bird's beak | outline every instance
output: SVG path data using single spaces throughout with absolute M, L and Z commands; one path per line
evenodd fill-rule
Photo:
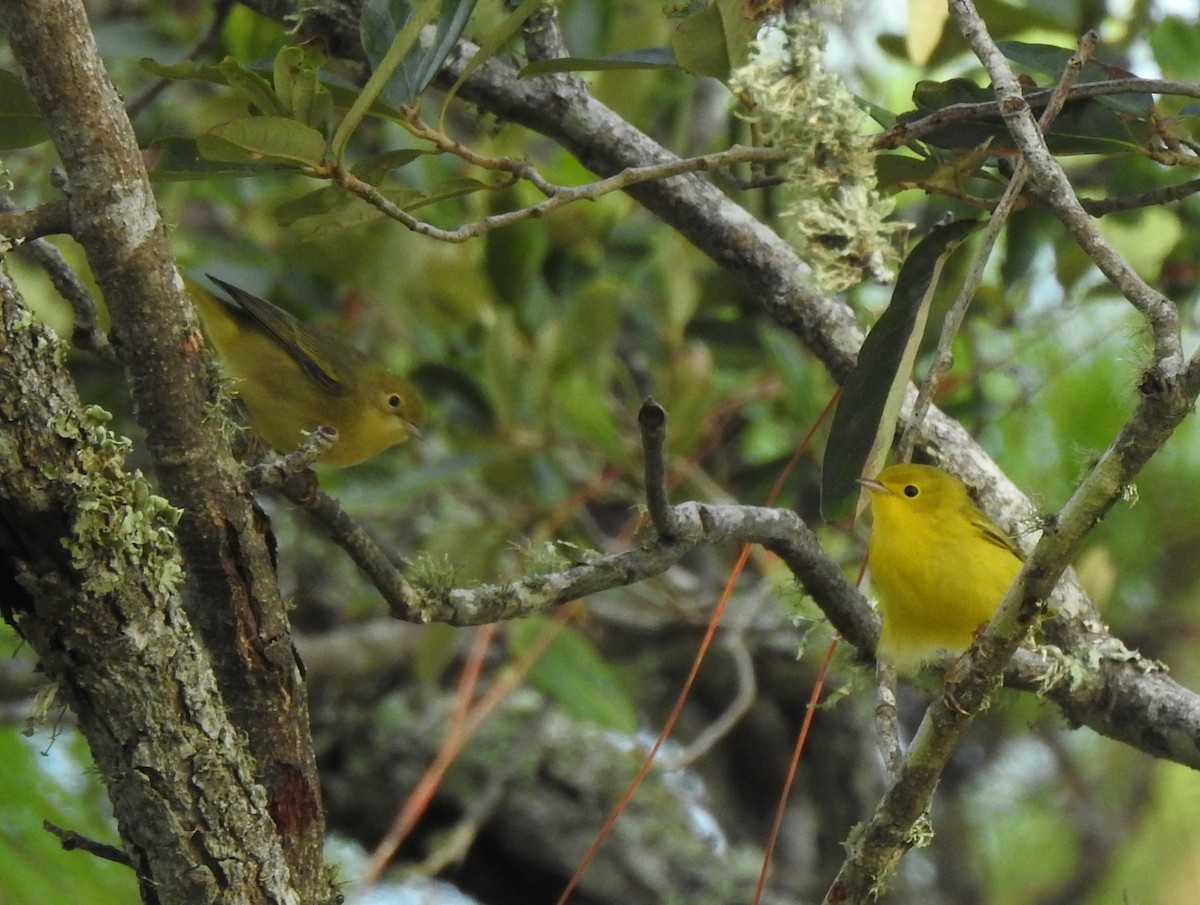
M 413 422 L 406 419 L 404 420 L 404 424 L 410 436 L 418 441 L 423 439 L 423 435 L 419 426 Z
M 874 479 L 858 478 L 857 482 L 867 490 L 872 493 L 889 493 L 888 489 L 878 481 Z

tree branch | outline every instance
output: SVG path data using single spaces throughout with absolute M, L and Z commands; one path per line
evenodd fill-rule
M 1146 283 L 1108 241 L 1102 236 L 1076 196 L 1074 189 L 1058 161 L 1049 150 L 1007 60 L 988 33 L 982 20 L 970 0 L 953 0 L 951 10 L 964 36 L 991 77 L 1005 123 L 1046 202 L 1097 266 L 1145 318 L 1154 338 L 1157 368 L 1165 379 L 1173 381 L 1179 378 L 1184 366 L 1178 312 L 1174 305 Z
M 286 611 L 278 591 L 264 525 L 242 485 L 241 474 L 217 428 L 203 418 L 211 397 L 195 318 L 173 264 L 170 246 L 132 127 L 96 47 L 80 0 L 14 0 L 0 5 L 0 20 L 29 90 L 48 127 L 69 181 L 70 232 L 83 248 L 112 316 L 114 341 L 163 491 L 184 512 L 176 530 L 188 579 L 187 618 L 173 612 L 171 628 L 188 639 L 193 626 L 204 640 L 230 719 L 247 740 L 257 765 L 227 785 L 245 798 L 229 808 L 257 818 L 274 817 L 274 833 L 236 833 L 227 825 L 204 830 L 205 844 L 224 853 L 204 852 L 188 831 L 151 830 L 138 822 L 136 809 L 144 788 L 113 785 L 114 778 L 143 776 L 138 741 L 121 747 L 107 777 L 115 801 L 126 792 L 134 798 L 120 804 L 121 830 L 147 884 L 184 883 L 175 896 L 160 887 L 153 897 L 181 901 L 207 883 L 213 896 L 226 895 L 227 886 L 247 887 L 248 901 L 325 901 L 333 897 L 322 854 L 324 828 L 301 669 L 293 653 Z M 126 695 L 161 690 L 164 674 L 145 665 L 125 678 Z M 193 786 L 188 795 L 169 802 L 177 826 L 199 827 L 192 813 L 200 806 Z M 225 751 L 202 757 L 198 785 L 204 787 L 224 769 Z M 114 644 L 129 636 L 129 627 L 117 622 L 91 638 L 92 644 Z M 218 876 L 215 864 L 253 866 L 264 873 L 250 884 L 240 869 Z M 138 723 L 139 730 L 176 719 L 159 714 Z M 195 679 L 211 690 L 213 675 L 202 670 Z M 98 602 L 85 596 L 75 610 L 88 610 Z M 94 699 L 82 695 L 74 703 L 86 710 Z M 116 718 L 117 711 L 88 715 L 97 720 Z M 171 860 L 188 859 L 190 876 Z M 201 717 L 191 712 L 178 718 L 186 724 Z M 178 758 L 201 757 L 185 746 Z M 146 642 L 166 643 L 156 632 Z M 93 751 L 104 740 L 92 735 Z

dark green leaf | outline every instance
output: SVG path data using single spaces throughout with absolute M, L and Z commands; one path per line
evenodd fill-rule
M 448 0 L 442 5 L 433 42 L 429 47 L 414 46 L 391 76 L 382 91 L 382 97 L 392 105 L 400 106 L 412 103 L 436 75 L 462 33 L 475 7 L 477 0 Z M 414 5 L 408 0 L 367 0 L 362 9 L 360 31 L 364 51 L 373 69 L 379 66 L 396 37 L 411 17 Z
M 266 116 L 286 116 L 287 112 L 280 100 L 276 95 L 270 82 L 261 75 L 244 66 L 230 56 L 221 61 L 218 67 L 228 85 L 243 96 L 252 108 Z
M 939 168 L 938 162 L 930 158 L 917 158 L 907 154 L 879 153 L 875 157 L 876 175 L 880 188 L 886 191 L 897 191 L 903 188 L 900 183 L 904 182 L 927 181 L 935 176 Z
M 49 136 L 37 107 L 18 74 L 5 70 L 0 70 L 0 150 L 9 150 L 37 145 L 48 140 Z
M 266 166 L 261 163 L 236 163 L 208 159 L 200 154 L 196 139 L 182 137 L 167 137 L 156 141 L 149 147 L 152 154 L 151 176 L 158 180 L 177 181 L 260 176 L 267 170 L 284 171 L 291 168 L 278 165 Z
M 946 255 L 977 225 L 976 221 L 961 220 L 936 228 L 913 249 L 901 268 L 889 305 L 864 340 L 856 365 L 842 387 L 824 457 L 822 480 L 822 517 L 831 522 L 849 515 L 858 490 L 856 481 L 865 471 L 877 472 L 890 447 L 899 410 L 910 379 L 937 278 Z
M 407 149 L 395 149 L 365 158 L 357 162 L 352 169 L 353 174 L 372 185 L 378 185 L 392 171 L 403 167 L 423 156 L 436 153 L 430 150 L 406 148 Z
M 387 215 L 366 201 L 336 186 L 328 186 L 279 205 L 274 211 L 277 222 L 282 226 L 294 226 L 305 239 L 314 239 L 324 237 L 377 220 Z M 440 183 L 435 192 L 423 193 L 404 186 L 385 186 L 380 189 L 385 198 L 408 213 L 425 206 L 491 188 L 489 184 L 477 180 L 463 178 Z
M 1048 146 L 1056 154 L 1111 154 L 1126 151 L 1139 146 L 1124 118 L 1111 106 L 1100 102 L 1105 98 L 1075 100 L 1066 104 L 1055 121 L 1047 139 Z M 1015 147 L 1002 118 L 998 114 L 953 122 L 921 138 L 924 142 L 939 147 L 958 150 L 978 148 L 990 141 L 989 150 L 994 153 L 1014 153 Z M 903 114 L 898 119 L 903 122 L 910 122 L 926 114 L 958 104 L 977 104 L 995 100 L 993 92 L 962 77 L 943 82 L 921 81 L 914 87 L 913 98 L 916 111 Z
M 522 0 L 522 2 L 509 12 L 500 23 L 481 39 L 479 48 L 464 67 L 444 99 L 438 122 L 440 128 L 443 122 L 450 103 L 466 80 L 485 62 L 493 57 L 520 29 L 525 22 L 542 8 L 542 0 Z
M 1001 40 L 997 45 L 1007 58 L 1029 70 L 1049 77 L 1048 86 L 1057 82 L 1074 50 L 1050 45 Z M 1153 96 L 1147 93 L 1131 93 L 1097 98 L 1096 102 L 1117 111 L 1136 116 L 1145 116 L 1153 105 Z M 1077 79 L 1078 83 L 1094 82 L 1136 78 L 1135 74 L 1121 68 L 1093 59 L 1084 65 Z

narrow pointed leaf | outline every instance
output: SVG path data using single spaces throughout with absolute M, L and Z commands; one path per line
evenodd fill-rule
M 478 0 L 446 0 L 440 9 L 433 43 L 428 46 L 414 46 L 403 58 L 382 89 L 382 97 L 392 105 L 400 106 L 412 103 L 434 78 L 465 28 Z M 379 69 L 392 43 L 411 17 L 413 4 L 407 0 L 371 0 L 364 5 L 360 21 L 360 31 L 364 52 L 373 69 Z
M 403 0 L 377 0 L 369 5 L 373 7 L 383 6 L 391 12 L 391 17 L 397 21 L 403 21 L 403 26 L 397 31 L 367 82 L 350 107 L 337 129 L 331 142 L 334 158 L 340 162 L 349 139 L 363 119 L 382 96 L 394 73 L 418 41 L 422 28 L 436 17 L 441 6 L 440 0 L 427 0 L 405 17 L 404 10 L 411 6 Z
M 450 103 L 466 80 L 485 62 L 496 54 L 520 29 L 527 20 L 542 8 L 543 0 L 522 0 L 519 6 L 508 13 L 498 26 L 481 39 L 479 48 L 463 68 L 462 72 L 448 91 L 443 103 L 438 119 L 438 128 L 442 128 Z
M 864 340 L 856 366 L 843 385 L 824 456 L 822 482 L 822 516 L 829 522 L 849 516 L 858 492 L 857 479 L 866 471 L 873 474 L 880 468 L 895 434 L 896 421 L 909 382 L 943 260 L 977 224 L 975 220 L 961 220 L 936 228 L 912 250 L 902 267 L 889 305 Z

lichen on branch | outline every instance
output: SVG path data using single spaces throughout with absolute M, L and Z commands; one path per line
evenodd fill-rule
M 759 127 L 763 141 L 792 153 L 783 170 L 783 201 L 780 218 L 801 256 L 811 266 L 820 289 L 831 292 L 843 290 L 867 278 L 890 279 L 889 265 L 897 259 L 891 237 L 901 225 L 887 221 L 895 205 L 877 190 L 873 152 L 868 137 L 869 121 L 839 78 L 823 67 L 824 33 L 819 23 L 810 16 L 786 29 L 768 28 L 760 32 L 749 61 L 732 74 L 730 87 L 746 106 L 743 116 Z

